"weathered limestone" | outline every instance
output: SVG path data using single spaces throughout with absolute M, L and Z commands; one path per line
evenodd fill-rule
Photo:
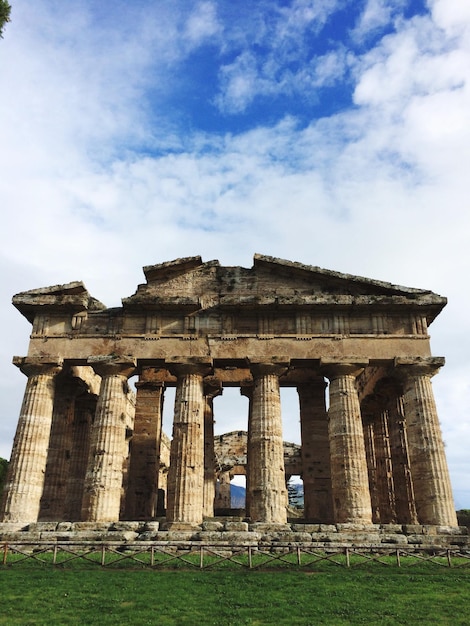
M 88 521 L 111 521 L 119 519 L 123 476 L 123 464 L 127 456 L 126 425 L 128 378 L 135 372 L 135 362 L 111 357 L 100 358 L 90 357 L 87 361 L 102 378 L 100 392 L 95 419 L 92 427 L 89 460 L 85 483 L 82 510 L 82 518 Z
M 252 407 L 248 432 L 249 464 L 249 516 L 252 522 L 261 521 L 271 523 L 285 524 L 287 520 L 286 506 L 287 498 L 284 464 L 279 376 L 285 373 L 288 362 L 276 364 L 252 363 L 251 368 L 254 379 L 252 401 Z
M 443 361 L 432 357 L 427 329 L 447 301 L 427 290 L 413 289 L 255 254 L 253 268 L 221 267 L 218 261 L 203 262 L 196 256 L 143 268 L 146 281 L 118 307 L 108 309 L 90 295 L 82 283 L 76 282 L 16 294 L 12 302 L 33 326 L 27 357 L 14 360 L 29 376 L 0 517 L 13 525 L 62 522 L 104 525 L 103 538 L 111 523 L 160 524 L 143 532 L 207 538 L 220 530 L 221 518 L 214 522 L 214 512 L 230 513 L 230 477 L 247 473 L 246 512 L 237 511 L 240 532 L 258 534 L 261 541 L 284 537 L 287 513 L 286 475 L 302 475 L 305 494 L 304 519 L 337 537 L 353 532 L 368 534 L 372 523 L 450 528 L 456 525 L 450 482 L 429 378 Z M 226 387 L 236 387 L 249 398 L 244 429 L 214 438 L 214 398 Z M 279 387 L 298 389 L 302 445 L 283 443 Z M 162 431 L 162 391 L 176 386 L 172 443 Z M 127 379 L 139 372 L 135 401 Z M 289 535 L 292 542 L 306 535 L 302 529 Z M 329 407 L 326 411 L 325 376 L 329 381 Z M 294 411 L 283 419 L 299 420 Z M 220 485 L 218 501 L 215 492 L 216 478 Z
M 203 500 L 203 517 L 213 517 L 214 513 L 214 506 L 216 495 L 216 457 L 214 447 L 214 411 L 213 404 L 214 398 L 222 393 L 222 389 L 219 381 L 206 379 L 204 390 L 204 397 L 205 401 L 204 408 L 204 477 Z
M 73 426 L 73 433 L 72 437 L 73 443 L 70 453 L 69 466 L 67 478 L 63 519 L 73 521 L 77 521 L 81 520 L 82 501 L 90 447 L 90 435 L 91 427 L 96 410 L 97 396 L 92 395 L 87 397 L 75 400 L 75 416 Z
M 134 430 L 132 438 L 132 453 L 130 461 L 126 503 L 126 518 L 130 520 L 146 520 L 155 518 L 157 511 L 159 466 L 162 425 L 162 412 L 164 383 L 159 380 L 159 369 L 147 367 L 143 369 L 136 385 L 136 404 Z
M 167 520 L 170 525 L 197 525 L 203 522 L 204 456 L 204 388 L 203 379 L 210 371 L 210 362 L 203 359 L 184 362 L 177 362 L 176 358 L 171 365 L 171 370 L 177 375 L 177 384 L 173 428 L 173 436 L 170 455 L 170 467 L 168 479 L 168 495 Z
M 375 450 L 377 469 L 377 478 L 379 493 L 380 522 L 388 524 L 396 522 L 395 498 L 395 492 L 393 475 L 391 457 L 389 432 L 387 412 L 380 411 L 374 423 Z
M 325 402 L 325 392 L 326 384 L 323 378 L 316 376 L 296 387 L 299 395 L 302 448 L 302 473 L 304 492 L 304 516 L 306 520 L 328 523 L 334 521 L 331 482 L 330 449 L 328 430 L 328 417 Z
M 404 408 L 407 421 L 408 443 L 415 495 L 416 509 L 419 521 L 424 524 L 438 524 L 444 526 L 458 526 L 453 502 L 450 481 L 440 427 L 431 384 L 431 378 L 444 363 L 443 359 L 436 358 L 409 364 L 406 360 L 397 360 L 397 366 L 404 374 Z
M 221 509 L 226 510 L 231 508 L 231 491 L 230 484 L 231 478 L 229 470 L 224 472 L 219 472 L 217 491 L 215 499 L 215 506 L 216 510 Z
M 395 497 L 395 504 L 397 517 L 402 523 L 413 524 L 418 523 L 415 501 L 414 490 L 409 456 L 405 416 L 404 418 L 403 398 L 401 395 L 392 399 L 389 405 L 390 433 L 390 440 L 392 459 L 392 463 L 394 471 Z
M 60 371 L 62 366 L 62 359 L 53 361 L 47 357 L 23 358 L 15 357 L 14 362 L 28 378 L 13 448 L 9 470 L 4 490 L 3 511 L 3 522 L 24 522 L 37 519 L 43 490 L 52 417 L 55 387 L 54 378 Z
M 73 444 L 72 437 L 72 431 L 75 409 L 75 391 L 72 381 L 60 385 L 55 395 L 52 423 L 49 440 L 48 455 L 44 481 L 44 486 L 38 519 L 44 521 L 62 519 L 64 514 L 64 510 L 68 464 L 67 454 L 69 454 Z
M 329 432 L 333 497 L 335 520 L 341 523 L 349 522 L 371 524 L 372 515 L 365 450 L 359 401 L 355 385 L 356 377 L 367 363 L 340 363 L 324 359 L 322 363 L 325 374 L 330 380 Z

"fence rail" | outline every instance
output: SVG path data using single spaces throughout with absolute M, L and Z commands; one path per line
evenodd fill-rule
M 372 563 L 386 566 L 411 567 L 428 562 L 438 567 L 470 568 L 470 550 L 449 548 L 444 549 L 412 547 L 391 548 L 363 546 L 341 546 L 316 548 L 309 545 L 292 545 L 277 543 L 268 547 L 231 545 L 196 545 L 184 542 L 171 544 L 154 542 L 143 545 L 108 542 L 83 542 L 5 542 L 0 545 L 0 569 L 11 567 L 31 566 L 124 568 L 139 568 L 160 569 L 191 568 L 206 569 L 226 567 L 238 567 L 250 569 L 294 568 L 317 569 L 327 566 L 362 567 Z

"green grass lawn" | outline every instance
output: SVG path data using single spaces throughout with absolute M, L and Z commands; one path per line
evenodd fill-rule
M 182 570 L 162 571 L 139 569 L 60 569 L 50 566 L 0 567 L 0 624 L 60 625 L 65 624 L 108 625 L 209 625 L 226 626 L 280 624 L 299 626 L 326 624 L 342 625 L 447 624 L 454 626 L 470 624 L 470 568 L 446 568 L 424 563 L 410 568 L 387 567 L 373 563 L 361 568 L 348 568 L 336 566 L 315 570 L 280 569 L 276 571 L 240 569 L 227 567 L 219 570 L 191 571 Z

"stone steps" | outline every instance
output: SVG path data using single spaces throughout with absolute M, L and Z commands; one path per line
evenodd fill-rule
M 470 549 L 470 535 L 467 527 L 453 527 L 418 525 L 375 525 L 341 524 L 332 525 L 295 523 L 286 525 L 243 522 L 239 520 L 211 520 L 206 521 L 199 527 L 182 529 L 166 528 L 163 521 L 140 522 L 136 521 L 104 522 L 38 522 L 22 527 L 17 524 L 0 523 L 0 543 L 30 543 L 43 542 L 60 543 L 103 542 L 141 545 L 155 543 L 168 545 L 183 543 L 217 546 L 310 546 L 314 548 L 342 547 L 393 548 L 406 547 L 427 548 L 455 548 Z

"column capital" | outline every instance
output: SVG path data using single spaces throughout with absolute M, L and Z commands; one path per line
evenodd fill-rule
M 103 377 L 116 375 L 125 377 L 127 379 L 135 373 L 136 367 L 136 360 L 131 357 L 126 358 L 118 356 L 103 356 L 89 356 L 86 363 L 91 366 L 97 374 Z
M 320 370 L 325 376 L 331 380 L 344 376 L 348 376 L 357 377 L 369 363 L 369 359 L 360 359 L 352 357 L 348 358 L 322 358 L 320 361 Z
M 297 381 L 296 385 L 297 389 L 307 388 L 311 388 L 315 387 L 317 388 L 326 389 L 327 385 L 326 381 L 324 379 L 323 375 L 319 375 L 312 372 L 310 375 L 305 374 Z
M 142 388 L 147 389 L 162 389 L 166 386 L 165 385 L 164 383 L 159 381 L 143 380 L 144 381 L 139 381 L 135 382 L 135 386 L 137 390 Z
M 192 356 L 188 357 L 174 356 L 166 359 L 165 365 L 171 373 L 177 376 L 183 376 L 191 374 L 198 374 L 204 376 L 211 374 L 213 370 L 213 362 L 211 358 L 207 357 Z
M 414 376 L 426 376 L 430 377 L 434 376 L 445 363 L 445 357 L 397 357 L 394 361 L 395 370 L 399 376 L 405 377 Z
M 153 382 L 164 383 L 168 382 L 171 376 L 168 371 L 164 365 L 160 366 L 156 365 L 144 365 L 139 361 L 137 365 L 137 372 L 139 376 L 139 382 Z
M 63 364 L 63 359 L 58 357 L 25 357 L 13 356 L 13 364 L 19 368 L 25 375 L 29 377 L 34 375 L 43 374 L 47 374 L 53 376 L 57 374 L 61 371 Z
M 275 375 L 280 376 L 286 373 L 290 364 L 290 358 L 286 356 L 282 356 L 278 357 L 274 357 L 263 359 L 249 359 L 249 365 L 251 373 L 255 377 L 266 375 Z
M 206 397 L 213 398 L 223 394 L 223 389 L 221 381 L 215 377 L 209 376 L 204 379 L 204 394 Z

